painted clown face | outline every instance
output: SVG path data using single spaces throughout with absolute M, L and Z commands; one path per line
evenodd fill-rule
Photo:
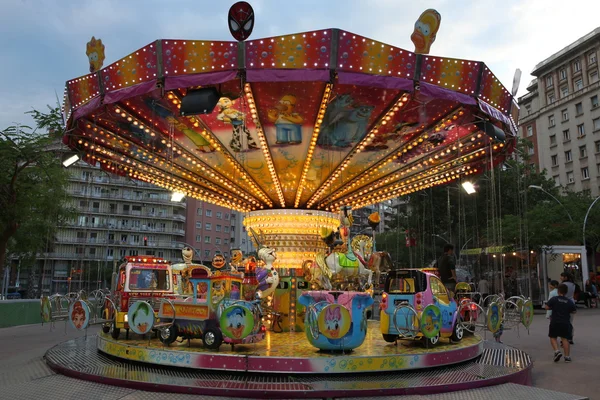
M 228 16 L 228 23 L 230 32 L 235 39 L 239 41 L 242 41 L 248 38 L 252 32 L 254 24 L 254 11 L 250 4 L 244 1 L 236 3 L 230 8 Z

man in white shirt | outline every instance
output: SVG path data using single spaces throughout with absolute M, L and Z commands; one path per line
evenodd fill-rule
M 482 302 L 489 294 L 489 284 L 487 280 L 483 277 L 482 276 L 478 283 L 477 289 L 479 293 L 480 293 L 482 297 Z

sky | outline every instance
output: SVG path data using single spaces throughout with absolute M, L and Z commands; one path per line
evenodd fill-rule
M 411 51 L 415 48 L 410 39 L 416 19 L 426 8 L 435 8 L 442 16 L 442 22 L 430 54 L 439 56 L 484 61 L 510 91 L 516 67 L 524 71 L 518 95 L 525 94 L 525 88 L 532 78 L 530 74 L 536 64 L 598 27 L 600 23 L 598 0 L 441 0 L 419 1 L 391 0 L 248 0 L 255 10 L 256 22 L 251 39 L 296 33 L 325 28 L 338 28 Z M 101 38 L 106 48 L 105 66 L 157 39 L 233 40 L 227 26 L 227 11 L 234 1 L 214 0 L 0 0 L 0 74 L 2 81 L 0 100 L 0 131 L 13 124 L 32 124 L 31 118 L 23 113 L 32 109 L 45 110 L 48 104 L 55 106 L 57 95 L 61 102 L 65 81 L 88 73 L 86 44 L 92 37 Z

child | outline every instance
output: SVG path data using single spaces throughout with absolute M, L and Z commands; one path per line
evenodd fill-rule
M 572 340 L 572 334 L 571 315 L 576 312 L 576 307 L 574 302 L 566 297 L 569 288 L 565 284 L 561 284 L 557 287 L 558 296 L 552 297 L 546 304 L 546 310 L 552 310 L 551 320 L 549 327 L 549 335 L 551 344 L 554 351 L 554 362 L 558 362 L 562 358 L 562 353 L 558 348 L 557 337 L 561 337 L 565 358 L 565 362 L 569 363 L 571 362 L 569 341 Z
M 552 279 L 549 285 L 550 291 L 549 295 L 548 300 L 556 296 L 558 296 L 558 292 L 557 289 L 559 285 L 558 281 Z M 546 318 L 549 319 L 551 318 L 552 312 L 551 310 L 547 310 L 546 314 Z

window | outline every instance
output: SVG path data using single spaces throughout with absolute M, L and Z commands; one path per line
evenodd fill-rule
M 531 125 L 527 127 L 527 137 L 529 137 L 533 136 L 533 128 Z
M 558 156 L 556 155 L 552 155 L 551 158 L 552 166 L 558 166 Z
M 596 141 L 595 144 L 595 151 L 596 153 L 600 153 L 600 141 Z
M 449 300 L 447 291 L 444 285 L 438 278 L 433 276 L 429 276 L 429 281 L 431 290 L 433 295 L 438 298 L 438 301 L 448 304 Z
M 572 160 L 572 154 L 571 150 L 567 150 L 569 151 L 565 151 L 565 162 L 571 162 Z
M 593 128 L 594 132 L 600 130 L 600 118 L 597 118 L 593 119 Z
M 553 177 L 555 183 L 555 186 L 560 186 L 560 176 L 558 175 L 554 176 Z
M 581 170 L 582 180 L 586 180 L 590 178 L 589 174 L 589 170 L 588 167 L 583 167 L 585 168 L 581 168 Z
M 568 87 L 567 88 L 566 86 L 561 88 L 561 98 L 564 98 L 568 96 L 569 92 Z
M 205 236 L 204 238 L 204 242 L 207 243 L 211 243 L 211 237 L 209 236 Z
M 573 64 L 573 66 L 574 72 L 578 72 L 581 71 L 581 63 L 579 59 L 576 59 Z
M 221 238 L 217 237 L 216 239 L 215 237 L 215 243 L 216 245 L 220 245 L 221 243 Z
M 201 208 L 197 208 L 197 214 L 198 216 L 202 216 L 203 209 L 200 207 Z
M 576 116 L 579 116 L 583 114 L 583 110 L 582 103 L 578 103 L 575 105 L 576 109 Z
M 534 153 L 534 147 L 528 147 L 528 155 L 533 155 Z
M 574 177 L 573 172 L 567 172 L 567 179 L 568 183 L 574 183 Z
M 570 131 L 568 129 L 563 131 L 563 141 L 567 141 L 570 140 Z
M 551 147 L 552 145 L 556 145 L 556 135 L 553 135 L 549 136 L 550 142 Z
M 562 119 L 563 123 L 564 121 L 568 121 L 569 120 L 569 116 L 568 111 L 569 110 L 566 109 L 562 110 Z
M 223 241 L 226 246 L 229 242 L 229 239 L 228 238 L 224 238 Z
M 555 126 L 555 120 L 554 115 L 550 115 L 548 118 L 549 127 L 551 127 Z
M 195 241 L 198 243 L 199 242 L 201 242 L 201 235 L 196 235 Z
M 129 250 L 129 255 L 132 256 L 136 256 L 138 255 L 138 251 L 136 250 Z
M 546 87 L 551 87 L 553 84 L 553 79 L 552 75 L 548 75 L 546 78 Z
M 597 60 L 595 52 L 590 52 L 588 56 L 589 64 L 595 64 Z
M 204 250 L 204 254 L 205 258 L 210 258 L 210 250 Z
M 227 220 L 229 220 L 229 213 L 225 213 L 224 219 Z
M 578 137 L 582 137 L 585 136 L 584 124 L 579 124 L 578 126 L 577 124 L 578 136 Z
M 222 213 L 220 212 L 216 212 L 216 218 L 218 219 L 222 219 Z
M 92 256 L 96 254 L 96 248 L 89 248 L 88 251 L 89 251 L 89 255 Z
M 225 226 L 224 228 L 224 232 L 227 233 L 229 233 L 229 226 Z
M 561 81 L 566 79 L 567 77 L 566 69 L 564 68 L 562 68 L 559 73 L 560 77 L 560 79 Z
M 591 107 L 594 108 L 598 107 L 599 102 L 598 101 L 598 97 L 599 96 L 595 95 L 590 98 L 591 102 Z
M 556 99 L 555 100 L 555 95 L 552 93 L 548 95 L 548 103 L 550 104 L 554 103 Z
M 577 79 L 579 80 L 576 80 L 574 85 L 575 87 L 575 91 L 578 91 L 583 89 L 583 83 L 582 79 Z
M 196 222 L 196 229 L 202 229 L 202 223 L 200 222 Z
M 589 80 L 590 84 L 593 83 L 597 82 L 599 78 L 598 71 L 594 71 L 589 74 Z
M 205 226 L 205 230 L 209 231 L 210 229 L 211 231 L 212 227 L 211 223 L 206 223 Z
M 221 225 L 216 225 L 215 229 L 217 232 L 221 232 Z
M 208 217 L 212 217 L 212 210 L 208 209 L 207 209 L 205 214 L 207 218 Z
M 586 158 L 587 156 L 587 150 L 586 146 L 582 146 L 579 148 L 580 154 L 580 158 Z

